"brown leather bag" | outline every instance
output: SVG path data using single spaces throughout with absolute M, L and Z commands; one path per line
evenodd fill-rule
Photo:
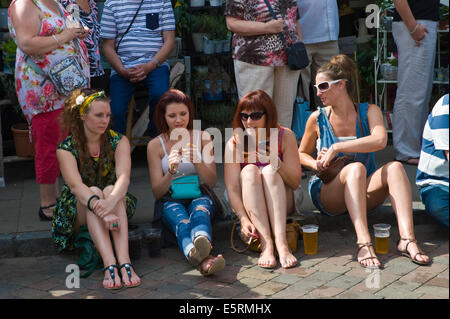
M 240 224 L 239 219 L 236 219 L 233 224 L 230 238 L 231 248 L 238 253 L 242 253 L 248 250 L 256 252 L 261 252 L 261 244 L 259 239 L 254 238 L 249 242 L 250 238 L 245 237 L 241 230 L 239 233 L 239 236 L 244 244 L 245 244 L 245 248 L 239 249 L 235 246 L 234 239 L 234 235 L 236 227 Z M 296 252 L 297 248 L 297 243 L 300 235 L 302 235 L 301 225 L 294 219 L 288 219 L 286 226 L 286 237 L 288 244 L 288 246 L 292 253 Z
M 346 156 L 340 156 L 342 157 L 337 157 L 333 160 L 331 162 L 328 168 L 319 172 L 319 171 L 315 174 L 321 179 L 324 184 L 327 184 L 331 182 L 339 173 L 343 168 L 346 165 L 350 162 L 350 158 Z
M 330 183 L 339 173 L 345 166 L 351 162 L 350 158 L 346 156 L 341 156 L 333 159 L 330 163 L 329 167 L 324 170 L 320 171 L 316 171 L 316 175 L 321 179 L 324 184 Z M 361 120 L 359 112 L 359 106 L 355 106 L 357 114 L 357 118 L 360 130 L 362 137 L 364 137 L 364 132 L 362 127 Z M 331 114 L 331 110 L 328 116 L 328 118 Z

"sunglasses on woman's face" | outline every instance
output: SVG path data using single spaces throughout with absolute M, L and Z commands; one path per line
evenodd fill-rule
M 246 114 L 248 113 L 241 112 L 240 115 L 240 117 L 242 121 L 247 121 L 249 117 L 250 119 L 255 121 L 261 119 L 265 112 L 253 112 L 250 114 Z
M 339 80 L 329 81 L 325 81 L 313 86 L 319 91 L 322 92 L 324 92 L 330 89 L 331 87 L 331 85 L 335 84 L 341 81 L 346 79 L 337 79 Z

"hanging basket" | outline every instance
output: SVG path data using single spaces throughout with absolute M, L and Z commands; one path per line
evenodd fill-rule
M 35 153 L 34 146 L 29 139 L 29 132 L 28 125 L 25 123 L 12 124 L 11 129 L 13 133 L 13 137 L 16 153 L 17 156 L 22 157 L 34 157 Z

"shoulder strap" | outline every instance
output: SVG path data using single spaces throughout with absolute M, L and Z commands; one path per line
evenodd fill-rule
M 162 140 L 161 136 L 158 136 L 159 139 L 163 149 L 165 155 L 168 156 L 164 143 L 163 138 Z
M 264 0 L 264 1 L 270 12 L 274 20 L 277 20 L 277 17 L 273 10 L 273 9 L 270 4 L 268 0 Z M 283 34 L 282 33 L 281 31 L 279 34 L 279 35 L 284 45 L 287 45 L 286 40 Z
M 137 16 L 141 8 L 144 1 L 145 0 L 141 0 L 141 2 L 133 18 L 124 34 L 122 35 L 115 48 L 117 53 L 118 50 L 120 45 L 124 37 L 129 31 Z

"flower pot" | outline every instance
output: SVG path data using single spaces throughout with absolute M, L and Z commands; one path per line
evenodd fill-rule
M 216 53 L 222 53 L 223 49 L 223 45 L 222 40 L 213 40 L 215 50 L 214 48 L 214 52 Z
M 190 6 L 193 7 L 201 7 L 205 6 L 205 0 L 190 0 Z
M 3 29 L 8 29 L 8 8 L 0 8 L 0 28 Z
M 223 5 L 222 4 L 222 0 L 210 0 L 210 6 L 214 7 L 219 6 Z
M 13 137 L 16 153 L 17 156 L 24 157 L 34 157 L 35 153 L 33 144 L 29 141 L 29 132 L 28 125 L 25 123 L 12 124 L 11 129 L 13 133 Z
M 215 53 L 215 43 L 211 40 L 209 40 L 207 36 L 204 36 L 203 39 L 203 53 L 207 54 L 211 54 Z
M 192 37 L 194 45 L 195 51 L 196 52 L 202 52 L 203 50 L 203 37 L 207 34 L 205 33 L 192 33 Z
M 231 50 L 231 39 L 225 39 L 227 40 L 222 40 L 223 50 L 223 52 L 230 52 Z

